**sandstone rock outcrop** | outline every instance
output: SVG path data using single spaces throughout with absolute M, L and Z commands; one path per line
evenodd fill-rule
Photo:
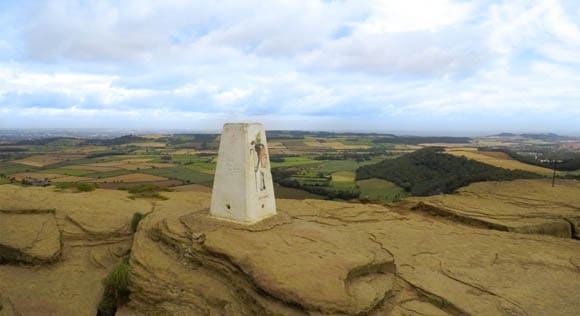
M 253 226 L 241 226 L 212 219 L 206 214 L 210 196 L 169 193 L 170 200 L 158 203 L 156 211 L 148 216 L 141 225 L 133 244 L 130 262 L 132 269 L 130 281 L 132 292 L 130 305 L 120 311 L 121 315 L 148 313 L 154 314 L 245 315 L 361 315 L 418 315 L 569 315 L 580 308 L 577 296 L 580 291 L 580 245 L 577 241 L 538 235 L 525 235 L 474 228 L 440 218 L 434 218 L 412 212 L 404 207 L 391 209 L 380 206 L 309 200 L 279 200 L 279 215 Z
M 61 244 L 60 231 L 58 230 L 54 216 L 51 212 L 30 213 L 0 212 L 0 263 L 5 262 L 40 263 L 52 262 L 57 260 L 61 251 Z
M 506 231 L 531 234 L 543 234 L 566 238 L 580 238 L 580 182 L 559 180 L 556 187 L 552 187 L 550 180 L 518 180 L 509 182 L 486 182 L 476 183 L 461 189 L 455 194 L 443 195 L 412 199 L 420 203 L 417 209 L 426 211 L 436 214 L 451 217 L 456 220 L 477 226 Z
M 411 210 L 412 203 L 389 207 L 317 200 L 277 200 L 279 215 L 254 225 L 245 226 L 217 220 L 208 216 L 210 195 L 205 193 L 177 192 L 163 193 L 170 199 L 165 201 L 130 200 L 125 192 L 101 190 L 87 193 L 56 192 L 51 188 L 26 188 L 4 185 L 0 189 L 0 195 L 13 197 L 0 200 L 0 214 L 14 216 L 52 216 L 61 235 L 60 257 L 54 262 L 37 265 L 0 264 L 0 315 L 94 315 L 103 291 L 102 281 L 116 263 L 129 253 L 131 302 L 117 311 L 118 315 L 397 315 L 574 315 L 580 308 L 580 241 L 547 235 L 523 234 L 493 230 Z M 136 235 L 132 237 L 129 226 L 133 212 L 149 213 L 139 225 Z
M 94 316 L 103 292 L 102 280 L 120 259 L 128 254 L 131 244 L 130 220 L 134 212 L 148 212 L 152 210 L 152 204 L 146 201 L 129 199 L 126 192 L 102 190 L 85 193 L 57 192 L 52 188 L 22 187 L 3 184 L 0 188 L 0 256 L 4 262 L 0 266 L 0 315 L 89 315 Z

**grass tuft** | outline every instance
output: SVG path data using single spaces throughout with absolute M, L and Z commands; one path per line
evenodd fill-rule
M 129 299 L 130 292 L 128 288 L 128 283 L 130 267 L 126 259 L 115 267 L 103 282 L 105 288 L 102 299 L 98 307 L 98 311 L 97 315 L 107 316 L 111 316 L 115 315 L 118 306 L 125 304 Z
M 131 221 L 131 229 L 134 234 L 137 230 L 139 222 L 146 216 L 143 213 L 137 212 L 133 214 L 133 217 Z

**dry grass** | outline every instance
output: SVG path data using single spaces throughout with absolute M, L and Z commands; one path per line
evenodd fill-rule
M 211 193 L 212 189 L 209 187 L 197 184 L 188 184 L 190 185 L 185 185 L 173 187 L 172 186 L 171 190 L 177 192 L 198 192 Z
M 194 149 L 177 149 L 173 151 L 170 153 L 177 155 L 192 155 L 197 153 L 198 151 Z
M 355 172 L 349 171 L 340 171 L 332 174 L 332 181 L 335 182 L 354 182 L 355 178 Z
M 321 142 L 315 141 L 305 141 L 304 143 L 309 146 L 311 147 L 320 148 L 328 148 L 340 150 L 361 149 L 367 149 L 370 147 L 367 145 L 349 145 L 336 141 Z
M 63 149 L 61 152 L 63 153 L 82 154 L 87 154 L 95 152 L 108 150 L 108 146 L 85 146 L 81 147 L 76 147 Z
M 461 156 L 494 166 L 511 170 L 522 170 L 536 173 L 544 175 L 551 175 L 553 171 L 550 169 L 532 165 L 523 163 L 513 159 L 504 153 L 479 151 L 447 148 L 445 152 L 452 155 Z
M 429 147 L 436 147 L 455 148 L 471 148 L 475 149 L 477 148 L 471 147 L 465 147 L 467 143 L 421 143 L 420 146 Z
M 168 136 L 170 135 L 156 134 L 147 134 L 145 135 L 141 135 L 141 137 L 149 139 L 154 139 L 154 140 Z
M 94 180 L 98 183 L 105 182 L 146 182 L 165 181 L 169 179 L 162 177 L 154 175 L 139 173 L 134 173 L 132 174 L 124 175 Z
M 273 142 L 268 142 L 268 149 L 287 149 L 286 145 L 285 147 L 281 142 L 271 141 Z
M 121 169 L 121 168 L 106 166 L 99 166 L 92 164 L 88 164 L 90 165 L 72 165 L 63 167 L 62 169 L 69 169 L 84 170 L 88 170 L 98 172 L 106 172 L 113 171 Z
M 10 177 L 14 177 L 16 181 L 20 181 L 25 178 L 31 178 L 40 180 L 47 179 L 53 181 L 58 178 L 68 177 L 69 176 L 59 174 L 45 173 L 24 172 L 26 173 L 19 173 L 10 175 Z
M 94 181 L 94 179 L 86 177 L 72 176 L 63 176 L 51 180 L 52 182 L 56 182 L 60 183 L 65 182 L 90 182 Z
M 175 166 L 175 164 L 169 163 L 157 163 L 149 162 L 153 159 L 149 158 L 139 158 L 137 159 L 131 159 L 116 161 L 97 163 L 86 165 L 88 166 L 99 167 L 103 167 L 116 168 L 113 170 L 119 169 L 132 170 L 147 169 L 155 167 L 156 168 L 166 168 Z
M 133 146 L 140 147 L 159 148 L 165 148 L 166 146 L 166 144 L 161 142 L 141 142 L 137 143 L 130 143 L 122 146 Z
M 71 155 L 49 154 L 44 155 L 37 155 L 13 161 L 16 163 L 27 165 L 35 167 L 42 167 L 60 162 L 67 160 L 77 159 L 82 157 L 82 155 Z

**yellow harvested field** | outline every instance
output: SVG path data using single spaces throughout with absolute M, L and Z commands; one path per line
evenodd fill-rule
M 126 160 L 116 161 L 97 163 L 87 165 L 87 166 L 100 167 L 106 167 L 118 169 L 132 170 L 147 169 L 155 167 L 158 168 L 166 168 L 175 166 L 175 164 L 169 163 L 160 163 L 148 162 L 153 159 L 149 158 L 140 158 L 136 159 L 130 159 Z
M 91 182 L 95 180 L 92 178 L 87 177 L 71 176 L 63 176 L 65 177 L 60 177 L 50 180 L 53 182 Z
M 336 172 L 332 174 L 332 181 L 335 182 L 354 182 L 355 178 L 355 172 L 347 171 L 339 171 L 341 172 Z
M 274 141 L 268 143 L 268 148 L 271 149 L 287 149 L 286 145 L 285 147 L 282 142 L 278 142 Z
M 423 146 L 414 145 L 398 144 L 394 146 L 395 151 L 406 152 L 414 151 L 423 148 Z
M 14 177 L 16 181 L 20 181 L 25 178 L 31 178 L 41 180 L 46 179 L 53 180 L 57 178 L 67 177 L 69 176 L 61 175 L 62 174 L 43 173 L 26 172 L 24 173 L 19 173 L 10 175 L 10 177 Z
M 109 148 L 106 146 L 81 146 L 83 147 L 79 147 L 67 148 L 61 151 L 61 152 L 65 153 L 82 154 L 86 154 L 94 152 L 103 151 L 107 150 Z
M 553 171 L 550 169 L 523 163 L 513 159 L 504 153 L 479 151 L 465 150 L 460 150 L 449 148 L 444 151 L 450 155 L 463 156 L 469 159 L 472 159 L 487 164 L 498 167 L 511 170 L 522 170 L 536 173 L 544 175 L 551 175 Z
M 197 184 L 188 184 L 190 185 L 185 185 L 173 187 L 172 186 L 171 190 L 177 192 L 185 192 L 183 191 L 190 192 L 198 192 L 211 193 L 212 189 L 209 187 Z
M 16 160 L 13 162 L 36 167 L 42 167 L 64 161 L 69 160 L 77 159 L 83 157 L 83 155 L 69 155 L 49 154 L 44 155 L 38 155 Z
M 326 148 L 347 150 L 352 149 L 367 149 L 370 147 L 367 145 L 347 145 L 343 143 L 336 141 L 321 142 L 315 141 L 305 141 L 304 143 L 309 146 L 319 148 Z
M 466 147 L 467 143 L 458 144 L 454 143 L 429 143 L 425 144 L 419 144 L 419 146 L 428 147 L 441 147 L 457 149 L 470 150 L 477 150 L 477 147 L 467 146 Z
M 144 135 L 141 135 L 141 137 L 149 139 L 157 139 L 169 136 L 170 135 L 156 134 L 148 134 Z
M 158 148 L 162 148 L 166 147 L 166 144 L 161 142 L 142 142 L 138 143 L 131 143 L 121 146 L 130 146 L 143 147 Z
M 154 175 L 139 173 L 130 174 L 100 179 L 98 179 L 94 182 L 101 183 L 109 183 L 130 182 L 148 182 L 165 181 L 169 179 L 162 177 Z
M 193 154 L 197 153 L 197 150 L 193 149 L 177 149 L 172 152 L 172 154 L 178 155 L 182 155 Z
M 106 166 L 96 166 L 91 164 L 89 165 L 75 165 L 65 166 L 61 168 L 64 169 L 70 169 L 83 170 L 87 170 L 99 172 L 105 172 L 117 170 L 120 170 L 121 168 Z

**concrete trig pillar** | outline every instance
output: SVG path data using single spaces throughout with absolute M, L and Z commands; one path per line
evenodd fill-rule
M 228 123 L 223 126 L 218 154 L 218 158 L 212 193 L 210 214 L 219 218 L 247 224 L 253 223 L 276 214 L 276 208 L 272 177 L 271 173 L 268 149 L 264 127 L 258 123 Z

